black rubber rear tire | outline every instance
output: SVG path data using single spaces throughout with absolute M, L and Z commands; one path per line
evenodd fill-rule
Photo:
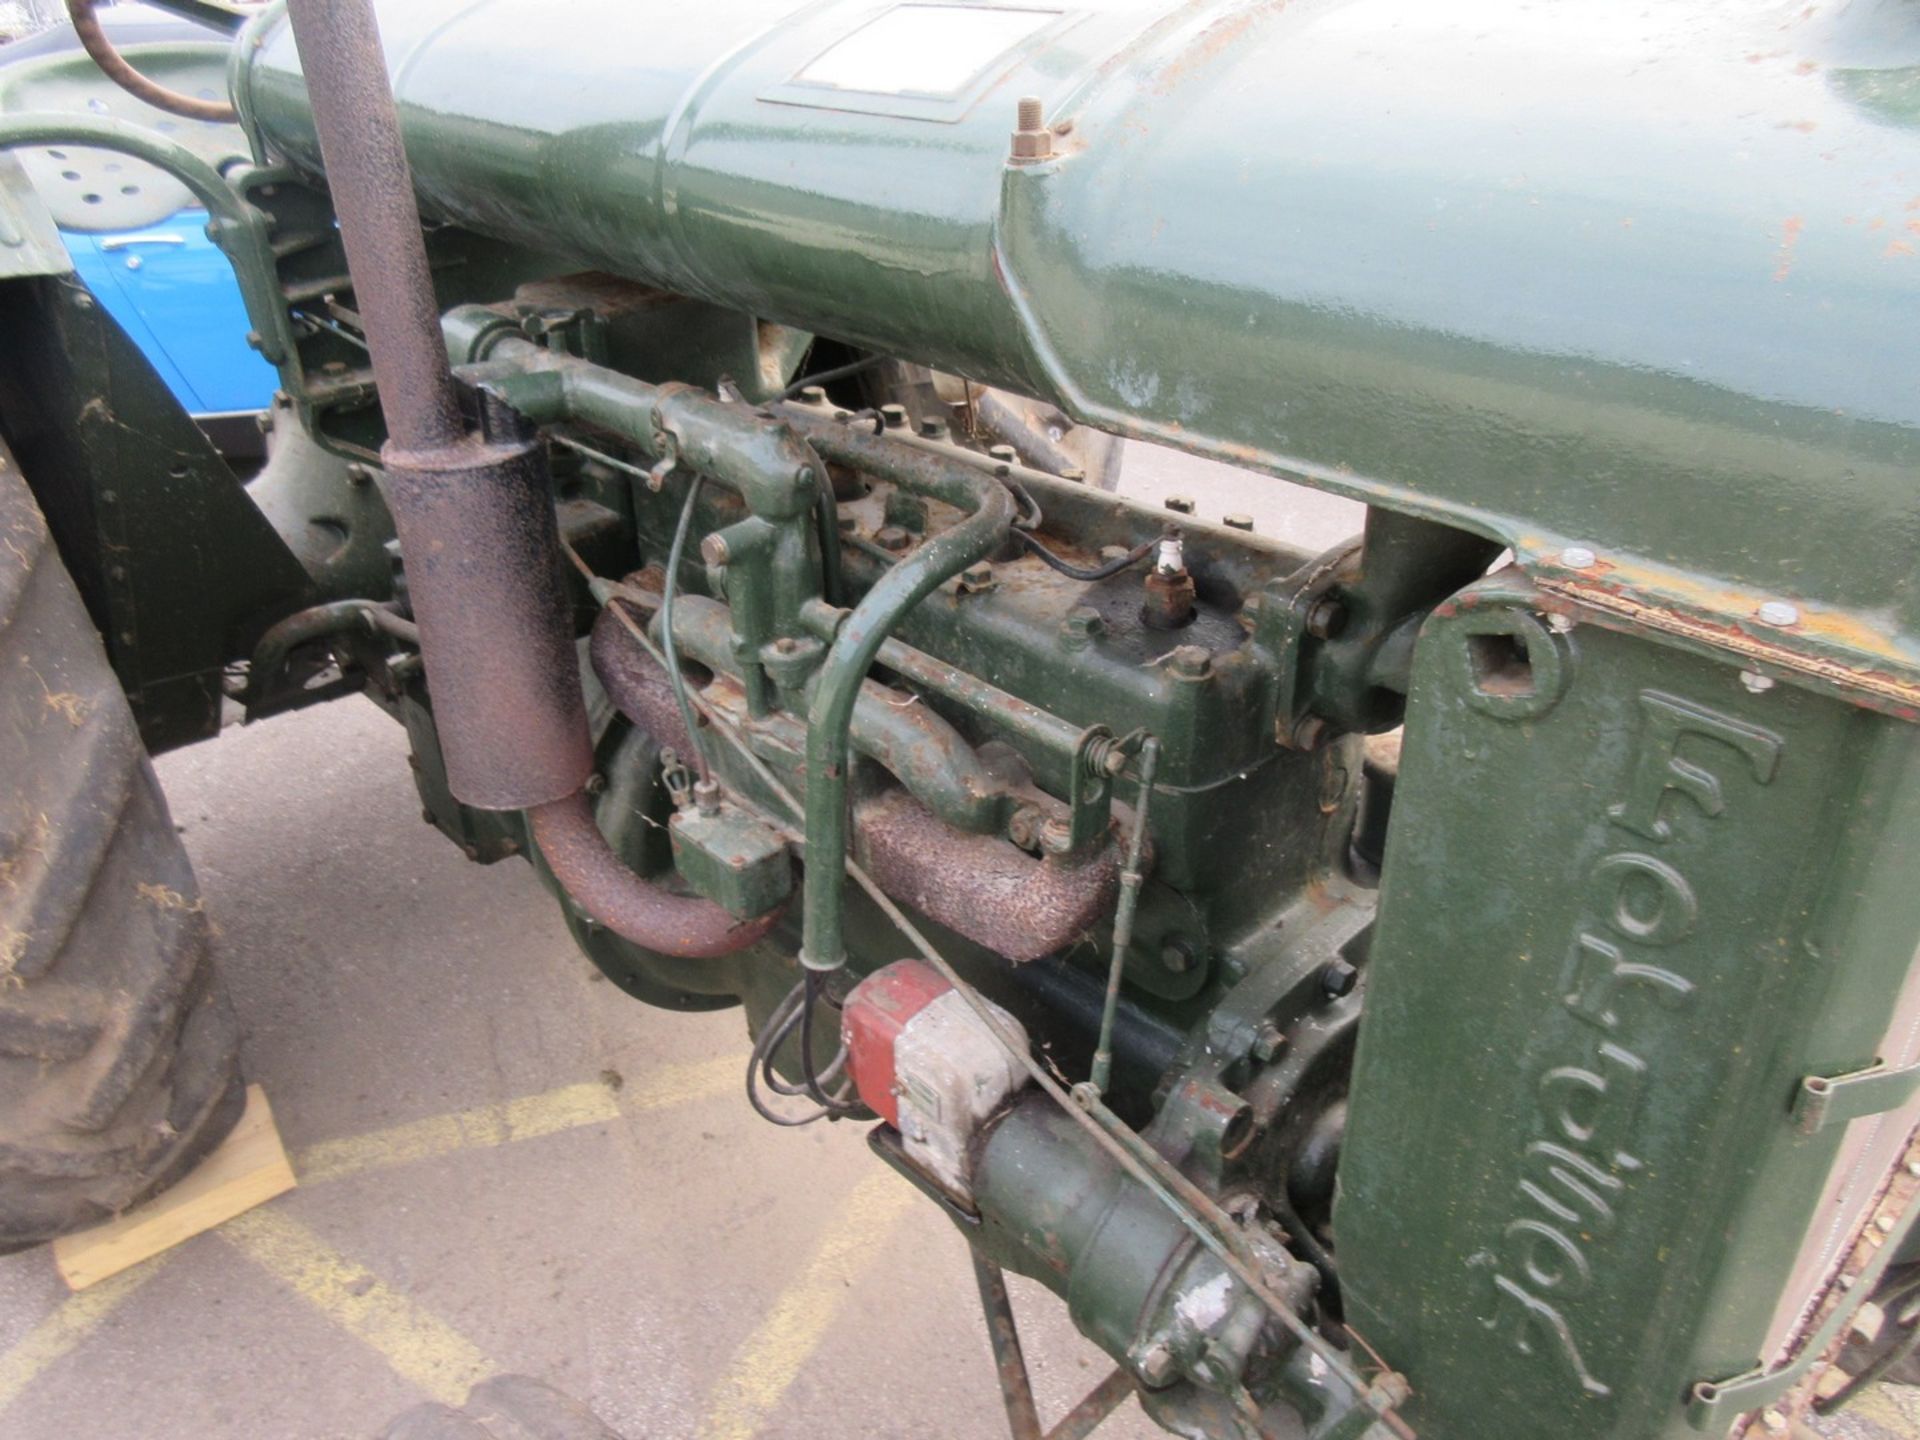
M 244 1107 L 234 1019 L 210 964 L 210 930 L 194 875 L 100 640 L 19 472 L 0 448 L 0 1248 L 15 1249 L 112 1217 L 181 1176 L 227 1135 Z

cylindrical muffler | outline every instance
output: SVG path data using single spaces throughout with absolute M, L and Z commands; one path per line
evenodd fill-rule
M 450 789 L 463 803 L 486 810 L 527 810 L 579 791 L 592 770 L 592 756 L 545 452 L 512 411 L 480 394 L 473 428 L 457 443 L 415 453 L 387 446 L 388 494 L 406 566 L 406 583 L 420 631 Z

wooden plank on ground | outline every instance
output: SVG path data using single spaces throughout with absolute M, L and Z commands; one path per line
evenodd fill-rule
M 80 1290 L 120 1272 L 294 1188 L 296 1183 L 261 1086 L 249 1085 L 243 1116 L 225 1141 L 182 1181 L 140 1206 L 101 1225 L 56 1239 L 52 1247 L 57 1269 L 71 1290 Z

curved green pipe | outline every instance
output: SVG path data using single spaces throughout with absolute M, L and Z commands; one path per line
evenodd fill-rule
M 964 521 L 937 534 L 885 574 L 841 624 L 818 675 L 808 718 L 806 777 L 806 831 L 802 963 L 813 970 L 837 970 L 846 960 L 843 933 L 843 883 L 848 836 L 847 789 L 851 722 L 863 681 L 898 620 L 952 577 L 994 553 L 1004 541 L 1016 513 L 1012 494 L 996 479 L 966 465 L 911 450 L 837 422 L 803 416 L 788 408 L 783 412 L 826 460 L 857 467 L 905 488 L 971 512 Z

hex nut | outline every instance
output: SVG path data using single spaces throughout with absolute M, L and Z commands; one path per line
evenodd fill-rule
M 1757 614 L 1758 619 L 1768 625 L 1780 627 L 1790 627 L 1798 624 L 1801 617 L 1798 608 L 1790 602 L 1775 600 L 1765 602 L 1758 607 Z
M 1205 647 L 1194 645 L 1183 645 L 1176 648 L 1169 657 L 1168 672 L 1176 679 L 1195 681 L 1207 678 L 1212 669 L 1212 654 Z
M 1352 992 L 1358 980 L 1358 970 L 1351 962 L 1336 958 L 1324 967 L 1320 975 L 1320 984 L 1323 991 L 1329 998 L 1340 998 Z
M 1198 503 L 1191 497 L 1180 495 L 1169 495 L 1163 500 L 1164 508 L 1182 514 L 1191 515 L 1195 513 Z
M 1253 532 L 1255 528 L 1253 517 L 1249 514 L 1242 512 L 1236 512 L 1223 516 L 1222 524 L 1228 528 L 1247 532 Z
M 1592 568 L 1597 562 L 1597 554 L 1591 549 L 1584 546 L 1568 546 L 1561 551 L 1559 557 L 1561 564 L 1571 569 L 1582 570 Z
M 900 552 L 905 550 L 912 544 L 912 537 L 905 528 L 895 525 L 888 525 L 882 527 L 874 536 L 875 541 L 881 548 L 891 552 Z
M 958 582 L 958 589 L 960 594 L 979 594 L 991 591 L 996 585 L 992 564 L 982 562 L 969 567 L 960 574 Z
M 1075 606 L 1064 619 L 1061 628 L 1061 638 L 1067 648 L 1076 650 L 1085 648 L 1105 633 L 1105 622 L 1099 612 L 1088 606 Z

